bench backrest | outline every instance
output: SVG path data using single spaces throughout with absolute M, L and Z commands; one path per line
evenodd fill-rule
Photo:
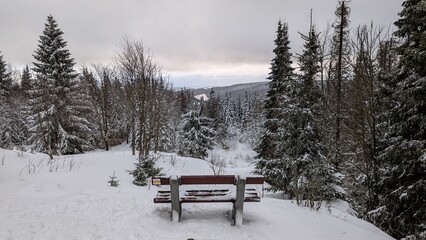
M 230 184 L 235 185 L 237 181 L 236 175 L 189 175 L 185 176 L 179 176 L 179 185 L 192 185 L 213 184 Z M 152 177 L 152 185 L 170 185 L 170 177 Z M 264 176 L 254 176 L 252 177 L 246 177 L 246 184 L 264 184 Z

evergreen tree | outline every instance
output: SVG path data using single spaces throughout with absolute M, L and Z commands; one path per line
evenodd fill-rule
M 30 70 L 28 65 L 26 65 L 22 72 L 21 81 L 21 89 L 24 93 L 24 94 L 29 90 L 31 86 L 30 87 L 31 81 L 31 75 Z
M 299 59 L 299 63 L 301 72 L 300 80 L 295 85 L 294 93 L 291 97 L 292 106 L 285 116 L 287 117 L 286 137 L 280 147 L 286 152 L 288 159 L 285 169 L 287 169 L 286 175 L 290 182 L 289 186 L 289 190 L 296 198 L 299 205 L 305 199 L 308 206 L 315 207 L 315 201 L 318 208 L 323 200 L 327 200 L 334 199 L 340 196 L 337 185 L 339 181 L 335 176 L 333 167 L 328 162 L 324 141 L 324 135 L 321 124 L 321 92 L 319 87 L 316 83 L 316 78 L 319 72 L 319 47 L 318 36 L 311 22 L 309 34 L 305 35 L 301 34 L 303 40 L 305 40 L 304 49 Z
M 177 102 L 180 112 L 180 114 L 184 114 L 190 112 L 188 111 L 192 110 L 194 103 L 193 93 L 191 90 L 184 88 L 182 89 L 180 89 L 177 94 Z
M 194 111 L 190 111 L 182 116 L 182 123 L 181 132 L 182 142 L 179 151 L 179 155 L 192 157 L 205 159 L 208 155 L 207 151 L 213 149 L 214 141 L 213 142 L 214 132 L 210 126 L 212 120 L 208 118 L 199 116 L 198 112 Z
M 223 149 L 228 149 L 230 146 L 230 140 L 237 135 L 239 130 L 238 125 L 238 119 L 236 105 L 231 93 L 227 92 L 224 97 L 220 98 L 218 109 L 219 107 L 218 122 L 217 133 L 216 138 L 221 144 Z
M 162 104 L 162 116 L 163 126 L 161 127 L 159 139 L 159 151 L 170 152 L 177 152 L 178 150 L 179 129 L 180 125 L 180 115 L 177 110 L 177 104 L 174 98 L 175 92 L 170 89 L 169 91 L 163 91 L 162 95 L 161 100 L 164 104 Z
M 11 149 L 16 146 L 20 146 L 21 149 L 27 137 L 27 129 L 25 124 L 24 105 L 26 101 L 22 93 L 17 85 L 12 84 L 11 72 L 6 69 L 6 65 L 0 54 L 0 147 Z
M 251 113 L 252 105 L 251 106 L 252 102 L 251 99 L 248 93 L 246 91 L 243 99 L 241 103 L 241 131 L 244 132 L 246 131 L 249 124 L 252 119 Z
M 267 181 L 273 185 L 276 189 L 285 190 L 288 184 L 288 180 L 285 175 L 285 167 L 287 159 L 285 152 L 279 151 L 278 146 L 283 139 L 286 132 L 285 127 L 287 127 L 286 123 L 285 114 L 291 106 L 289 101 L 291 93 L 293 90 L 293 70 L 288 35 L 288 24 L 278 21 L 277 37 L 274 42 L 276 46 L 274 50 L 275 56 L 271 62 L 271 71 L 268 78 L 270 81 L 268 84 L 268 89 L 264 103 L 265 114 L 264 131 L 260 143 L 256 149 L 259 160 L 256 165 L 256 172 L 265 176 Z
M 118 187 L 119 183 L 118 184 L 119 180 L 116 180 L 117 177 L 115 175 L 115 171 L 114 171 L 112 176 L 110 176 L 110 181 L 107 182 L 111 184 L 109 185 L 113 187 Z
M 29 108 L 29 123 L 31 134 L 30 140 L 38 151 L 46 152 L 52 159 L 53 155 L 79 153 L 89 148 L 88 142 L 85 137 L 91 132 L 90 124 L 81 112 L 81 110 L 90 106 L 85 106 L 78 94 L 79 87 L 76 73 L 73 68 L 74 64 L 74 59 L 70 57 L 70 52 L 65 48 L 67 44 L 62 37 L 63 33 L 59 28 L 57 23 L 52 16 L 48 16 L 43 33 L 40 37 L 38 48 L 33 55 L 35 59 L 33 71 L 36 73 L 36 78 L 31 85 Z
M 242 115 L 241 120 L 241 135 L 239 140 L 242 142 L 249 143 L 253 148 L 256 147 L 263 131 L 262 124 L 264 121 L 262 113 L 263 109 L 262 102 L 262 97 L 258 95 L 250 95 L 247 93 L 242 101 L 241 106 Z
M 0 51 L 0 101 L 4 103 L 11 93 L 12 84 L 11 73 L 7 70 L 7 66 L 5 60 L 4 62 L 3 57 Z
M 304 88 L 300 90 L 304 93 L 303 99 L 304 97 L 305 104 L 309 104 L 310 102 L 315 101 L 317 96 L 313 96 L 310 94 L 315 94 L 317 93 L 316 89 L 312 89 L 316 86 L 315 80 L 320 70 L 320 57 L 319 53 L 320 49 L 319 40 L 319 34 L 316 32 L 315 27 L 311 22 L 310 30 L 308 35 L 301 34 L 301 38 L 305 41 L 303 53 L 299 57 L 299 62 L 300 70 L 302 73 L 302 85 Z M 312 15 L 311 20 L 312 22 Z
M 0 147 L 6 148 L 10 147 L 11 139 L 11 130 L 10 125 L 11 119 L 10 119 L 12 112 L 10 97 L 11 97 L 12 85 L 11 73 L 7 69 L 5 61 L 4 62 L 3 57 L 0 53 Z
M 155 155 L 151 154 L 146 156 L 145 156 L 141 159 L 139 159 L 138 163 L 135 163 L 135 170 L 128 170 L 128 173 L 134 177 L 133 184 L 137 185 L 138 186 L 143 186 L 147 185 L 147 179 L 150 177 L 156 176 L 160 175 L 161 169 L 162 168 L 159 168 L 155 167 L 155 161 L 156 163 L 158 157 Z
M 160 140 L 159 138 L 158 149 L 159 151 L 168 152 L 175 152 L 177 151 L 178 139 L 179 128 L 179 124 L 175 124 L 180 122 L 173 115 L 172 111 L 168 111 L 166 115 L 170 118 L 166 118 L 165 121 L 164 125 L 161 129 Z
M 219 118 L 219 104 L 220 100 L 218 96 L 216 94 L 213 88 L 212 88 L 209 93 L 208 100 L 206 103 L 205 108 L 206 108 L 205 112 L 205 116 L 212 119 L 214 122 L 213 127 L 216 129 Z
M 391 102 L 387 121 L 383 122 L 387 130 L 383 136 L 382 143 L 384 147 L 380 155 L 380 159 L 384 165 L 381 187 L 384 192 L 380 207 L 370 213 L 370 218 L 380 227 L 396 238 L 419 239 L 426 239 L 426 210 L 425 206 L 426 198 L 425 192 L 426 186 L 426 120 L 425 116 L 426 102 L 426 71 L 424 67 L 426 63 L 426 46 L 425 42 L 426 36 L 426 5 L 424 0 L 408 0 L 403 2 L 403 10 L 399 13 L 400 19 L 394 24 L 399 28 L 394 34 L 402 40 L 402 44 L 397 48 L 400 59 L 400 63 L 398 67 L 398 74 L 388 83 L 393 90 L 390 96 Z

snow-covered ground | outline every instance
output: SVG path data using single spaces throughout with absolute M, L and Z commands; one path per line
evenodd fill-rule
M 170 206 L 166 204 L 154 204 L 153 199 L 156 195 L 158 188 L 153 186 L 139 187 L 132 184 L 132 177 L 125 171 L 132 169 L 136 160 L 127 145 L 120 145 L 108 152 L 98 151 L 80 155 L 58 157 L 55 161 L 49 161 L 47 155 L 27 153 L 20 157 L 18 152 L 0 149 L 0 239 L 8 240 L 29 239 L 50 240 L 70 239 L 83 240 L 108 239 L 114 240 L 135 239 L 177 239 L 181 240 L 192 238 L 197 240 L 206 239 L 296 239 L 300 240 L 311 239 L 319 240 L 346 239 L 393 239 L 371 224 L 347 214 L 347 205 L 341 202 L 317 211 L 297 206 L 293 201 L 279 199 L 275 194 L 267 194 L 260 203 L 245 203 L 244 208 L 243 226 L 237 227 L 231 226 L 231 204 L 183 204 L 182 222 L 176 223 L 170 221 Z M 164 154 L 158 161 L 165 174 L 213 174 L 208 162 L 198 159 L 177 157 L 174 162 L 171 154 Z M 226 174 L 248 174 L 254 168 L 250 162 L 254 154 L 246 145 L 236 144 L 229 151 L 219 150 L 215 151 L 227 162 Z M 107 182 L 114 171 L 120 185 L 111 188 Z

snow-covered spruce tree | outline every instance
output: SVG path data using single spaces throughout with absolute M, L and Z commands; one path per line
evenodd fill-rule
M 38 48 L 33 55 L 35 59 L 33 71 L 35 72 L 36 76 L 29 92 L 30 97 L 29 106 L 29 129 L 31 133 L 29 140 L 34 146 L 37 151 L 45 152 L 53 159 L 53 155 L 64 154 L 70 154 L 82 152 L 90 147 L 86 139 L 87 135 L 91 132 L 90 124 L 82 114 L 82 110 L 90 106 L 85 106 L 77 92 L 79 87 L 76 73 L 73 68 L 74 64 L 74 59 L 70 57 L 70 53 L 66 48 L 66 41 L 62 38 L 63 33 L 52 16 L 48 16 L 43 33 L 40 37 Z
M 180 115 L 176 109 L 178 109 L 177 104 L 174 98 L 175 93 L 172 91 L 162 91 L 162 96 L 160 101 L 168 102 L 168 104 L 162 104 L 162 120 L 164 123 L 160 130 L 161 132 L 158 141 L 158 150 L 165 152 L 178 152 L 178 142 L 180 122 Z
M 299 64 L 301 73 L 300 79 L 295 85 L 294 95 L 291 96 L 293 105 L 285 115 L 287 118 L 286 137 L 280 147 L 286 152 L 288 157 L 287 176 L 290 182 L 289 186 L 289 190 L 300 205 L 304 199 L 307 206 L 314 207 L 320 207 L 323 200 L 335 199 L 341 195 L 339 191 L 338 180 L 331 165 L 328 161 L 324 141 L 324 133 L 322 129 L 321 114 L 322 107 L 321 92 L 319 87 L 316 82 L 316 78 L 319 72 L 319 47 L 318 36 L 312 23 L 308 35 L 301 34 L 302 39 L 305 41 L 303 53 L 299 56 Z
M 248 92 L 245 92 L 244 97 L 241 102 L 241 127 L 240 129 L 241 133 L 239 139 L 242 142 L 248 143 L 252 144 L 253 138 L 253 137 L 257 137 L 252 133 L 254 132 L 251 125 L 252 125 L 253 121 L 256 121 L 252 113 L 252 109 L 253 109 L 252 105 L 253 101 L 252 102 L 253 97 L 248 94 Z M 256 146 L 255 144 L 254 147 Z
M 239 130 L 238 123 L 238 119 L 236 105 L 231 93 L 227 92 L 224 97 L 220 98 L 218 107 L 219 109 L 218 120 L 217 133 L 216 137 L 217 141 L 221 144 L 222 148 L 227 149 L 230 147 L 230 139 L 238 134 Z
M 213 88 L 212 88 L 209 93 L 208 100 L 205 105 L 205 109 L 204 114 L 206 117 L 211 118 L 214 122 L 214 127 L 216 127 L 218 121 L 219 115 L 219 107 L 220 99 L 216 94 Z
M 102 120 L 100 108 L 98 104 L 99 92 L 98 85 L 99 83 L 92 72 L 87 68 L 83 66 L 81 73 L 79 77 L 81 93 L 82 93 L 82 99 L 86 102 L 87 106 L 91 106 L 87 115 L 87 120 L 93 124 L 92 130 L 90 135 L 88 139 L 87 139 L 92 145 L 96 147 L 101 148 L 105 147 L 102 136 L 102 132 L 101 127 L 99 123 Z
M 244 132 L 246 131 L 249 124 L 252 120 L 251 115 L 252 103 L 250 95 L 246 92 L 245 91 L 244 97 L 241 103 L 241 131 Z
M 393 34 L 401 39 L 402 43 L 397 49 L 400 59 L 398 73 L 389 84 L 396 86 L 391 96 L 393 102 L 390 106 L 388 118 L 384 123 L 387 128 L 382 140 L 384 148 L 379 157 L 384 166 L 381 187 L 385 192 L 379 208 L 369 214 L 374 223 L 396 238 L 417 239 L 426 239 L 426 233 L 426 196 L 425 192 L 426 186 L 426 119 L 425 115 L 426 103 L 426 54 L 426 24 L 426 2 L 422 0 L 408 0 L 403 2 L 403 9 L 399 14 L 400 18 L 395 24 L 399 29 Z
M 10 120 L 11 110 L 10 100 L 12 85 L 11 73 L 8 70 L 5 62 L 0 51 L 0 147 L 8 148 L 10 144 Z
M 20 87 L 23 94 L 26 94 L 27 92 L 30 88 L 31 80 L 31 75 L 30 70 L 28 65 L 26 65 L 22 72 L 21 81 L 21 85 Z
M 17 147 L 22 150 L 24 150 L 24 146 L 28 137 L 28 130 L 26 122 L 26 105 L 28 98 L 26 91 L 27 90 L 26 86 L 29 86 L 30 76 L 28 65 L 23 71 L 21 78 L 21 86 L 13 86 L 9 99 L 7 102 L 9 111 L 3 115 L 7 118 L 8 146 L 10 148 Z
M 264 122 L 263 113 L 262 115 L 263 109 L 263 97 L 255 94 L 251 95 L 247 95 L 243 100 L 241 105 L 242 109 L 241 128 L 242 135 L 241 133 L 240 141 L 247 143 L 249 143 L 251 147 L 255 148 L 256 147 L 261 136 L 262 135 L 263 127 L 262 123 Z
M 148 155 L 143 157 L 139 159 L 138 163 L 135 163 L 135 170 L 129 171 L 128 170 L 129 174 L 133 175 L 134 179 L 133 184 L 137 185 L 138 186 L 143 186 L 147 185 L 147 179 L 150 177 L 156 176 L 160 175 L 161 169 L 162 168 L 159 168 L 155 167 L 155 163 L 157 160 L 157 156 L 154 154 L 150 154 Z
M 25 123 L 24 106 L 26 102 L 24 91 L 16 84 L 18 82 L 12 80 L 12 74 L 10 70 L 8 70 L 2 56 L 0 54 L 0 147 L 12 149 L 13 147 L 20 146 L 21 148 L 27 138 L 27 128 Z
M 2 103 L 10 96 L 11 92 L 12 84 L 11 73 L 8 71 L 6 63 L 3 59 L 3 57 L 0 51 L 0 98 L 3 98 L 2 101 L 3 99 Z
M 292 91 L 294 78 L 289 42 L 288 37 L 288 24 L 278 21 L 277 37 L 274 42 L 276 46 L 274 50 L 275 56 L 271 62 L 271 71 L 268 78 L 270 81 L 268 84 L 268 89 L 264 103 L 265 114 L 264 131 L 259 144 L 256 149 L 258 161 L 256 165 L 256 173 L 264 175 L 267 181 L 277 190 L 287 190 L 288 182 L 286 175 L 287 156 L 285 152 L 279 151 L 278 146 L 284 137 L 285 116 L 286 108 L 291 107 L 289 103 L 289 95 Z
M 208 155 L 208 151 L 213 149 L 214 142 L 213 138 L 215 134 L 214 130 L 210 126 L 212 121 L 210 118 L 200 117 L 198 112 L 194 111 L 190 111 L 182 116 L 181 135 L 181 143 L 179 149 L 179 154 L 183 156 L 205 159 Z
M 158 144 L 158 150 L 164 152 L 177 152 L 178 140 L 179 126 L 179 122 L 178 118 L 175 117 L 171 110 L 171 109 L 166 110 L 168 111 L 167 115 L 169 118 L 164 120 L 166 121 L 165 122 L 163 126 L 160 131 L 161 131 L 160 138 Z

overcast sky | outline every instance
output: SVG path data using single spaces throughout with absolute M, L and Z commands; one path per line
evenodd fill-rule
M 64 37 L 78 68 L 82 65 L 90 65 L 94 63 L 109 64 L 125 35 L 137 40 L 142 40 L 146 48 L 150 48 L 165 74 L 170 75 L 170 81 L 177 87 L 185 86 L 193 87 L 227 85 L 243 82 L 264 81 L 269 71 L 269 64 L 273 54 L 276 25 L 279 19 L 288 22 L 292 52 L 300 52 L 303 43 L 297 32 L 307 32 L 309 25 L 309 14 L 311 7 L 314 12 L 314 21 L 318 30 L 322 31 L 335 20 L 334 12 L 337 5 L 337 0 L 149 0 L 0 0 L 0 49 L 5 61 L 19 68 L 34 61 L 32 55 L 37 47 L 39 37 L 43 30 L 47 15 L 52 14 L 64 32 Z M 398 18 L 397 14 L 401 9 L 402 0 L 352 0 L 350 4 L 351 10 L 351 27 L 373 22 L 389 27 Z

